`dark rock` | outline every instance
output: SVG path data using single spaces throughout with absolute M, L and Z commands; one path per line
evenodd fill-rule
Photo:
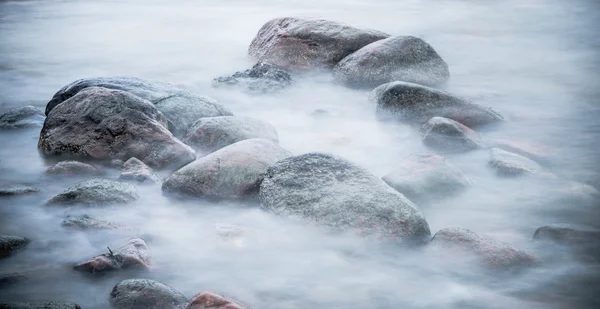
M 21 283 L 29 280 L 30 278 L 26 274 L 18 273 L 8 273 L 6 274 L 0 274 L 0 288 L 1 288 Z
M 63 227 L 76 229 L 80 230 L 103 229 L 117 229 L 120 227 L 114 224 L 107 221 L 99 220 L 92 218 L 86 215 L 82 216 L 76 217 L 69 217 L 64 220 L 61 224 Z
M 394 170 L 382 178 L 390 186 L 410 199 L 416 201 L 421 200 L 438 198 L 457 194 L 472 186 L 471 180 L 461 171 L 453 165 L 444 157 L 438 155 L 426 153 L 417 153 L 404 158 Z
M 267 63 L 259 62 L 250 69 L 242 72 L 237 72 L 230 76 L 215 78 L 213 81 L 213 87 L 233 86 L 241 88 L 243 91 L 251 93 L 265 93 L 279 91 L 291 85 L 292 79 L 289 73 L 281 69 Z
M 207 153 L 213 152 L 224 147 L 240 141 L 255 138 L 262 138 L 278 143 L 278 134 L 274 127 L 268 123 L 253 118 L 232 116 L 224 116 L 222 117 L 209 117 L 199 119 L 191 128 L 187 135 L 182 141 L 200 152 Z
M 469 127 L 473 127 L 501 121 L 505 118 L 489 107 L 476 104 L 437 89 L 432 88 L 412 83 L 398 81 L 381 85 L 373 90 L 371 94 L 371 99 L 377 103 L 377 116 L 382 120 L 391 119 L 398 120 L 403 122 L 420 125 L 433 117 L 438 116 L 452 119 L 461 123 Z
M 545 173 L 543 169 L 539 164 L 532 160 L 520 155 L 503 150 L 499 148 L 491 148 L 490 151 L 491 157 L 489 163 L 497 172 L 499 175 L 506 176 L 515 176 L 525 174 Z
M 163 184 L 162 188 L 164 192 L 214 199 L 239 199 L 255 195 L 268 167 L 292 154 L 271 141 L 263 139 L 249 139 L 235 143 L 203 157 L 173 173 Z
M 152 167 L 171 167 L 178 168 L 194 160 L 195 152 L 189 147 L 173 136 L 166 128 L 167 123 L 165 117 L 149 102 L 127 92 L 95 87 L 91 87 L 80 91 L 74 96 L 58 105 L 49 113 L 41 132 L 38 147 L 43 155 L 48 156 L 62 155 L 103 160 L 121 159 L 126 160 L 132 157 L 136 157 Z
M 89 164 L 84 163 L 76 161 L 61 161 L 49 167 L 46 171 L 47 175 L 65 176 L 80 175 L 90 175 L 99 174 L 100 171 L 95 167 Z
M 113 289 L 110 294 L 110 304 L 116 309 L 174 309 L 184 305 L 187 301 L 186 297 L 174 289 L 162 283 L 147 279 L 130 279 L 119 282 Z
M 39 189 L 25 185 L 15 184 L 10 184 L 6 185 L 0 185 L 0 197 L 4 197 L 15 196 L 30 194 L 39 192 Z
M 154 183 L 160 181 L 158 177 L 151 168 L 138 159 L 136 158 L 131 158 L 122 165 L 122 170 L 119 179 L 124 180 L 131 180 L 143 183 L 145 182 L 150 183 Z
M 263 207 L 278 215 L 297 217 L 303 220 L 337 230 L 346 230 L 351 229 L 363 235 L 373 235 L 401 241 L 412 241 L 421 242 L 430 236 L 429 226 L 422 213 L 413 203 L 375 176 L 346 160 L 329 154 L 310 153 L 281 160 L 270 167 L 260 187 L 260 200 Z
M 553 224 L 538 228 L 533 235 L 533 240 L 549 242 L 561 245 L 571 249 L 578 257 L 591 261 L 600 262 L 600 230 L 588 228 L 580 228 L 564 224 Z
M 420 129 L 422 140 L 425 145 L 432 148 L 443 151 L 466 151 L 481 148 L 482 146 L 480 136 L 474 131 L 462 124 L 451 119 L 440 117 L 433 117 L 424 124 Z
M 440 230 L 436 233 L 431 241 L 433 245 L 445 250 L 450 249 L 444 255 L 445 257 L 449 253 L 462 255 L 462 257 L 474 256 L 480 264 L 493 269 L 499 269 L 523 266 L 532 265 L 538 262 L 536 258 L 525 251 L 517 249 L 505 243 L 496 240 L 488 236 L 479 234 L 464 228 L 448 228 Z
M 41 109 L 31 106 L 23 106 L 25 107 L 20 107 L 9 110 L 7 113 L 0 115 L 0 129 L 16 129 L 34 127 L 41 127 L 44 122 L 44 113 Z
M 341 60 L 333 69 L 334 78 L 343 84 L 353 87 L 375 87 L 385 83 L 396 81 L 403 81 L 426 85 L 435 85 L 440 84 L 448 80 L 450 76 L 448 65 L 429 44 L 419 38 L 411 36 L 396 36 L 374 42 L 360 49 Z
M 128 183 L 103 179 L 90 179 L 69 188 L 64 192 L 51 198 L 47 203 L 49 205 L 68 205 L 81 204 L 91 206 L 98 206 L 112 204 L 125 204 L 139 199 L 135 186 Z
M 185 306 L 185 309 L 244 309 L 249 307 L 242 306 L 233 301 L 228 299 L 223 296 L 216 294 L 212 292 L 202 292 L 192 298 L 190 302 Z
M 19 236 L 5 235 L 0 235 L 0 258 L 7 257 L 11 255 L 15 252 L 24 248 L 31 242 L 30 239 L 23 237 Z
M 51 302 L 36 302 L 32 303 L 28 302 L 18 303 L 0 303 L 0 309 L 82 309 L 79 305 L 69 302 L 57 302 L 53 301 Z
M 117 249 L 113 252 L 108 248 L 109 252 L 95 257 L 89 260 L 76 265 L 74 268 L 79 271 L 94 273 L 133 268 L 140 268 L 150 270 L 150 263 L 151 255 L 150 250 L 146 242 L 140 238 L 134 238 L 129 241 L 128 244 L 123 247 Z
M 199 118 L 232 115 L 231 111 L 225 107 L 221 105 L 215 100 L 204 96 L 200 96 L 171 84 L 155 81 L 150 81 L 132 77 L 100 77 L 96 78 L 88 78 L 78 80 L 64 87 L 56 93 L 48 103 L 46 109 L 46 115 L 49 115 L 50 111 L 58 105 L 72 97 L 82 90 L 91 87 L 99 87 L 117 90 L 125 91 L 141 98 L 149 101 L 155 105 L 158 110 L 162 112 L 169 124 L 169 128 L 174 135 L 178 137 L 186 133 L 190 126 Z
M 113 167 L 122 168 L 122 167 L 124 163 L 124 161 L 119 159 L 114 159 L 112 160 L 111 160 L 109 165 Z
M 332 21 L 322 20 L 309 20 L 287 17 L 274 19 L 263 25 L 249 47 L 249 56 L 255 60 L 264 61 L 288 70 L 306 70 L 322 68 L 331 68 L 346 56 L 373 42 L 389 37 L 389 35 L 378 31 L 360 29 Z

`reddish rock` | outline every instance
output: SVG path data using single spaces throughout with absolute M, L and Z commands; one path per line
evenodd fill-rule
M 185 309 L 244 309 L 248 308 L 233 302 L 233 301 L 212 292 L 203 292 L 193 297 L 191 301 L 186 305 Z
M 442 117 L 432 117 L 419 129 L 422 136 L 423 143 L 429 147 L 443 151 L 466 151 L 481 148 L 482 144 L 480 136 L 475 131 L 460 123 L 451 119 Z
M 150 263 L 151 255 L 150 250 L 146 242 L 140 238 L 134 238 L 129 241 L 127 245 L 116 250 L 114 252 L 109 249 L 109 253 L 102 254 L 82 263 L 78 264 L 74 267 L 76 270 L 93 273 L 103 272 L 138 267 L 150 270 Z

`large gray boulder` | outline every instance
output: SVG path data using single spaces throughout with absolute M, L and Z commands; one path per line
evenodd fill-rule
M 403 81 L 426 85 L 436 85 L 447 81 L 450 76 L 448 65 L 428 43 L 419 38 L 411 36 L 395 36 L 374 42 L 365 46 L 341 60 L 333 69 L 333 75 L 336 80 L 348 86 L 355 87 L 375 87 L 385 83 L 396 81 Z
M 91 179 L 79 183 L 69 188 L 64 192 L 53 197 L 46 203 L 49 205 L 61 205 L 66 206 L 78 204 L 92 206 L 97 206 L 115 204 L 125 204 L 137 200 L 139 197 L 136 187 L 128 183 L 104 179 Z
M 177 168 L 195 160 L 195 151 L 173 136 L 166 127 L 167 121 L 160 111 L 150 102 L 127 92 L 96 87 L 91 87 L 80 91 L 74 96 L 58 105 L 49 112 L 41 132 L 38 147 L 41 153 L 46 156 L 67 156 L 109 161 L 113 159 L 127 160 L 132 157 L 136 157 L 151 166 L 164 168 L 168 167 Z
M 15 252 L 24 248 L 32 241 L 27 238 L 19 236 L 7 235 L 0 235 L 0 258 L 7 257 L 11 255 Z
M 108 247 L 109 252 L 102 254 L 91 259 L 78 264 L 74 266 L 74 269 L 79 271 L 93 273 L 121 270 L 122 269 L 138 268 L 150 270 L 151 254 L 150 250 L 146 242 L 140 238 L 133 238 L 126 245 L 113 251 Z
M 389 35 L 379 31 L 359 29 L 341 23 L 319 19 L 301 19 L 290 17 L 272 19 L 263 25 L 251 43 L 248 53 L 250 57 L 256 60 L 264 61 L 285 69 L 298 71 L 332 67 L 345 57 L 366 45 L 379 40 L 389 37 Z
M 536 162 L 524 156 L 498 148 L 490 148 L 490 158 L 489 165 L 495 169 L 498 175 L 505 176 L 516 176 L 526 174 L 541 174 L 545 173 L 544 169 Z
M 431 118 L 438 116 L 452 119 L 461 123 L 469 127 L 474 127 L 491 123 L 502 121 L 503 117 L 491 108 L 470 102 L 466 100 L 440 90 L 408 82 L 397 81 L 381 85 L 373 90 L 371 94 L 371 100 L 377 104 L 377 117 L 383 120 L 391 119 L 412 124 L 421 125 Z
M 147 279 L 127 279 L 117 284 L 110 293 L 110 302 L 113 308 L 118 309 L 176 309 L 186 304 L 187 300 L 185 296 L 171 287 L 159 282 Z
M 0 129 L 16 129 L 34 127 L 41 127 L 44 121 L 45 116 L 43 111 L 37 107 L 31 106 L 24 106 L 16 108 L 10 110 L 4 114 L 0 115 Z
M 346 160 L 329 154 L 310 153 L 281 160 L 270 167 L 260 187 L 260 200 L 263 207 L 278 215 L 295 217 L 305 221 L 337 230 L 353 230 L 364 235 L 374 235 L 400 241 L 412 241 L 421 242 L 430 236 L 429 226 L 422 213 L 414 204 L 401 194 L 370 173 Z
M 61 302 L 53 301 L 51 302 L 30 302 L 8 303 L 0 303 L 0 309 L 81 309 L 80 305 L 70 302 Z
M 424 144 L 429 147 L 438 150 L 448 152 L 456 152 L 478 149 L 482 147 L 481 137 L 473 130 L 458 122 L 448 118 L 440 117 L 433 117 L 426 122 L 420 129 L 421 137 Z
M 239 199 L 255 195 L 262 180 L 268 168 L 276 162 L 292 155 L 291 153 L 271 141 L 263 139 L 248 139 L 230 145 L 199 159 L 188 165 L 174 172 L 162 185 L 163 192 L 218 200 L 223 199 Z
M 151 81 L 133 77 L 119 76 L 114 77 L 102 77 L 81 79 L 67 85 L 58 91 L 48 103 L 46 109 L 46 116 L 58 105 L 72 97 L 82 90 L 91 87 L 99 87 L 124 91 L 149 101 L 155 105 L 158 110 L 162 112 L 168 122 L 168 127 L 175 136 L 179 137 L 187 132 L 190 126 L 198 119 L 204 117 L 208 117 L 232 115 L 231 111 L 213 99 L 208 97 L 198 95 L 174 85 L 157 81 Z
M 278 143 L 278 134 L 274 127 L 269 123 L 248 117 L 228 116 L 212 117 L 202 118 L 195 122 L 184 139 L 183 142 L 192 147 L 199 152 L 204 153 L 208 153 L 213 152 L 224 147 L 243 140 L 254 138 L 262 138 Z

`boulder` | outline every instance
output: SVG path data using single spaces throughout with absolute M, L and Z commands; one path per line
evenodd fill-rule
M 40 127 L 43 125 L 45 116 L 44 117 L 44 113 L 41 109 L 31 106 L 24 106 L 22 107 L 14 108 L 5 113 L 0 116 L 0 129 L 16 129 L 34 127 Z
M 140 238 L 133 238 L 126 245 L 113 251 L 108 247 L 109 253 L 104 253 L 89 260 L 78 264 L 74 266 L 75 270 L 92 273 L 121 270 L 121 269 L 140 268 L 150 270 L 150 263 L 151 255 L 150 250 L 146 242 Z
M 17 184 L 0 184 L 0 197 L 4 197 L 17 196 L 35 193 L 39 192 L 39 189 L 25 185 Z
M 110 302 L 113 308 L 118 309 L 175 309 L 180 307 L 187 303 L 186 297 L 171 287 L 159 282 L 147 279 L 127 279 L 117 284 L 110 293 Z
M 526 174 L 531 174 L 544 173 L 543 168 L 536 162 L 526 157 L 497 148 L 491 148 L 490 151 L 491 156 L 490 158 L 489 165 L 495 169 L 498 175 L 505 176 L 514 176 Z
M 46 175 L 59 176 L 87 175 L 93 175 L 101 173 L 97 168 L 89 164 L 84 163 L 76 161 L 61 161 L 49 167 L 46 171 Z
M 30 278 L 27 274 L 19 273 L 7 273 L 5 274 L 0 274 L 0 289 L 6 287 L 14 285 L 28 281 Z M 1 305 L 0 308 L 2 308 Z
M 491 142 L 493 146 L 518 154 L 543 164 L 549 164 L 558 154 L 558 150 L 554 147 L 538 141 L 519 138 L 498 138 Z
M 217 239 L 219 243 L 227 246 L 239 248 L 244 247 L 245 243 L 256 236 L 255 231 L 246 227 L 231 224 L 221 223 L 216 224 Z
M 260 200 L 263 207 L 278 215 L 295 217 L 305 221 L 339 231 L 344 230 L 352 230 L 360 234 L 392 239 L 397 241 L 422 242 L 431 235 L 428 224 L 418 207 L 401 194 L 367 171 L 342 158 L 328 154 L 318 153 L 309 153 L 282 160 L 270 167 L 260 187 Z
M 530 254 L 522 250 L 517 249 L 505 243 L 496 240 L 488 236 L 479 234 L 464 228 L 446 228 L 437 232 L 431 241 L 432 245 L 436 247 L 444 250 L 444 255 L 449 257 L 448 253 L 457 254 L 465 258 L 474 257 L 478 263 L 491 269 L 504 269 L 508 268 L 532 265 L 537 263 L 537 259 Z
M 187 305 L 186 303 L 185 309 L 241 309 L 250 308 L 238 304 L 235 302 L 222 296 L 212 292 L 202 292 L 193 297 Z
M 64 192 L 53 197 L 46 203 L 49 205 L 66 205 L 64 206 L 79 204 L 91 206 L 99 206 L 113 204 L 125 204 L 137 200 L 139 197 L 135 186 L 128 183 L 104 179 L 92 179 L 81 182 L 69 188 Z
M 111 229 L 111 230 L 120 228 L 119 226 L 114 224 L 107 221 L 99 220 L 92 218 L 86 215 L 76 217 L 68 217 L 62 221 L 61 226 L 74 229 L 81 230 L 94 230 Z
M 199 159 L 175 172 L 163 183 L 162 188 L 165 192 L 218 200 L 223 199 L 239 199 L 255 195 L 268 167 L 292 154 L 269 140 L 261 139 L 248 139 L 230 145 Z
M 55 107 L 48 115 L 41 132 L 38 147 L 43 155 L 48 156 L 60 155 L 109 161 L 113 159 L 127 160 L 133 156 L 151 166 L 164 168 L 169 167 L 178 168 L 194 160 L 196 152 L 176 138 L 166 129 L 167 123 L 165 117 L 149 102 L 127 92 L 96 87 L 91 87 L 80 91 L 75 95 Z
M 15 252 L 20 250 L 26 247 L 31 241 L 30 239 L 23 237 L 19 236 L 5 235 L 0 235 L 0 258 L 7 257 L 11 255 Z
M 134 95 L 142 99 L 147 100 L 154 104 L 158 110 L 162 112 L 168 122 L 168 127 L 175 136 L 180 136 L 186 133 L 190 126 L 198 119 L 204 117 L 208 117 L 232 115 L 231 111 L 225 107 L 221 105 L 214 99 L 197 95 L 191 92 L 171 84 L 155 81 L 145 80 L 133 77 L 118 76 L 116 77 L 102 77 L 81 79 L 67 85 L 58 91 L 48 103 L 46 107 L 46 115 L 49 115 L 50 111 L 60 104 L 74 96 L 81 91 L 90 87 L 100 87 L 104 88 L 124 91 Z
M 377 41 L 365 46 L 341 60 L 333 69 L 333 77 L 339 82 L 352 87 L 375 87 L 385 83 L 396 81 L 403 81 L 426 85 L 435 85 L 440 84 L 448 80 L 450 76 L 448 65 L 428 43 L 421 39 L 413 36 L 395 36 Z
M 557 244 L 568 248 L 579 257 L 583 258 L 590 261 L 600 262 L 600 230 L 591 228 L 582 228 L 573 226 L 566 224 L 550 224 L 552 225 L 543 226 L 537 229 L 533 236 L 533 240 Z
M 0 309 L 81 309 L 80 305 L 70 302 L 59 302 L 53 301 L 51 302 L 33 302 L 11 303 L 0 303 Z
M 227 116 L 221 117 L 209 117 L 199 119 L 191 128 L 187 135 L 183 140 L 183 142 L 202 153 L 208 153 L 213 152 L 224 147 L 240 141 L 255 138 L 263 138 L 278 143 L 278 136 L 277 132 L 273 126 L 266 122 L 251 118 L 245 117 Z
M 372 91 L 370 97 L 377 105 L 377 117 L 383 120 L 392 119 L 412 124 L 420 125 L 433 117 L 439 116 L 452 119 L 461 123 L 469 127 L 473 127 L 498 122 L 504 119 L 501 115 L 489 107 L 473 103 L 440 90 L 408 82 L 397 81 L 381 85 Z
M 427 153 L 416 153 L 404 158 L 395 169 L 382 178 L 387 184 L 410 199 L 414 201 L 433 199 L 450 196 L 460 193 L 472 186 L 472 182 L 463 172 L 453 165 L 444 157 L 438 155 Z
M 439 117 L 433 117 L 424 124 L 420 129 L 420 131 L 423 143 L 428 147 L 442 151 L 467 151 L 482 148 L 481 137 L 474 131 L 462 124 L 449 118 Z
M 292 79 L 289 73 L 268 63 L 263 62 L 259 62 L 250 69 L 241 72 L 237 72 L 230 76 L 215 78 L 212 83 L 213 87 L 236 87 L 241 89 L 242 91 L 250 93 L 266 93 L 279 91 L 291 85 Z
M 298 71 L 323 68 L 331 68 L 346 56 L 373 42 L 389 37 L 389 35 L 379 31 L 359 29 L 343 24 L 331 21 L 319 19 L 301 19 L 289 17 L 273 19 L 264 24 L 251 43 L 248 53 L 250 57 L 256 60 L 267 62 L 284 69 Z
M 158 177 L 151 168 L 138 159 L 133 157 L 128 160 L 122 165 L 122 170 L 119 179 L 124 180 L 131 180 L 136 181 L 142 183 L 155 183 L 160 181 Z

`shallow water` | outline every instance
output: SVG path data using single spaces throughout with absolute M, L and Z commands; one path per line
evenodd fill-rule
M 300 77 L 291 89 L 274 95 L 252 95 L 210 87 L 211 79 L 252 66 L 246 55 L 247 47 L 262 24 L 273 17 L 287 16 L 325 18 L 399 35 L 410 34 L 426 39 L 449 64 L 452 77 L 444 89 L 497 109 L 510 121 L 478 130 L 487 143 L 496 138 L 522 139 L 540 144 L 551 159 L 546 167 L 560 177 L 600 187 L 598 172 L 600 113 L 598 81 L 600 36 L 598 29 L 600 5 L 592 0 L 412 1 L 243 1 L 124 0 L 118 1 L 0 1 L 0 111 L 29 104 L 41 107 L 65 84 L 83 77 L 127 75 L 176 83 L 219 100 L 236 114 L 266 120 L 277 128 L 281 145 L 296 154 L 317 151 L 336 153 L 383 177 L 400 159 L 414 152 L 428 151 L 421 143 L 417 130 L 406 125 L 376 122 L 374 106 L 368 100 L 368 93 L 333 85 L 327 75 Z M 27 236 L 34 240 L 28 249 L 0 263 L 0 273 L 21 271 L 34 272 L 32 280 L 0 291 L 0 300 L 71 300 L 87 308 L 107 308 L 110 289 L 124 277 L 149 277 L 171 285 L 189 297 L 203 290 L 217 291 L 240 299 L 256 308 L 598 308 L 598 269 L 575 261 L 566 252 L 531 242 L 534 230 L 541 225 L 562 222 L 600 228 L 598 201 L 559 200 L 557 193 L 530 179 L 499 179 L 487 165 L 489 154 L 487 149 L 448 157 L 476 183 L 474 188 L 455 198 L 419 204 L 433 232 L 446 227 L 465 227 L 531 251 L 545 262 L 540 268 L 499 277 L 472 265 L 455 267 L 453 260 L 429 251 L 382 247 L 350 235 L 335 235 L 264 213 L 254 205 L 212 204 L 199 201 L 177 202 L 162 196 L 159 185 L 139 187 L 142 198 L 132 205 L 104 209 L 80 210 L 45 207 L 42 203 L 79 179 L 57 181 L 41 176 L 46 164 L 35 149 L 40 129 L 0 132 L 0 181 L 30 183 L 41 189 L 40 194 L 0 200 L 0 233 Z M 152 248 L 156 270 L 152 274 L 128 273 L 92 278 L 71 271 L 71 265 L 120 245 L 137 234 L 146 238 Z M 131 231 L 78 233 L 63 229 L 59 224 L 66 215 L 82 213 L 131 226 Z M 242 224 L 255 232 L 242 247 L 224 245 L 216 238 L 215 223 Z M 329 110 L 331 117 L 315 118 L 310 113 L 317 109 Z M 116 170 L 105 177 L 117 177 Z

